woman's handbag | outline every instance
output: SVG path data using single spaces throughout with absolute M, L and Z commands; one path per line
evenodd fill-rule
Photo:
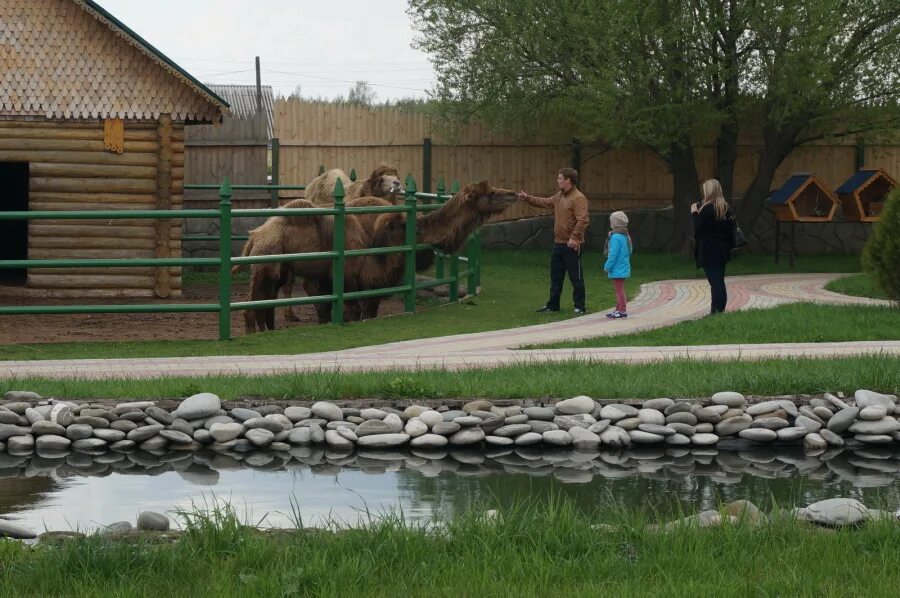
M 745 235 L 740 227 L 734 214 L 729 214 L 729 218 L 731 225 L 732 238 L 731 246 L 733 250 L 747 245 L 747 241 Z

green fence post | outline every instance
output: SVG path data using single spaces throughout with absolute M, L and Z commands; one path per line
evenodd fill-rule
M 280 177 L 279 171 L 280 167 L 280 140 L 276 138 L 271 139 L 272 165 L 272 185 L 276 187 L 279 185 Z M 279 207 L 279 193 L 277 189 L 273 189 L 271 192 L 271 199 L 270 204 L 273 209 Z
M 468 273 L 467 278 L 467 295 L 474 296 L 480 281 L 481 253 L 481 236 L 480 231 L 475 231 L 470 237 L 467 242 Z
M 416 291 L 415 285 L 416 281 L 416 222 L 417 218 L 416 205 L 416 197 L 417 189 L 415 181 L 411 174 L 406 177 L 405 192 L 406 221 L 405 236 L 405 245 L 411 246 L 405 261 L 404 284 L 410 287 L 405 296 L 405 303 L 404 307 L 406 312 L 415 313 Z
M 436 255 L 435 266 L 435 276 L 438 280 L 444 277 L 445 267 L 445 261 L 440 251 L 435 250 Z M 444 178 L 442 177 L 438 180 L 437 187 L 437 197 L 436 202 L 441 205 L 444 201 L 443 196 L 446 192 Z
M 351 182 L 356 182 L 357 178 L 357 175 L 355 169 L 351 169 L 349 176 Z
M 231 220 L 231 201 L 232 191 L 229 179 L 225 177 L 220 188 L 219 217 L 219 260 L 220 264 L 219 283 L 219 341 L 231 340 L 231 247 L 232 243 Z
M 337 212 L 334 217 L 333 251 L 337 254 L 333 261 L 332 292 L 335 296 L 332 312 L 332 324 L 343 324 L 344 302 L 345 247 L 345 229 L 346 219 L 344 199 L 345 192 L 342 180 L 339 176 L 334 186 L 334 206 Z
M 452 280 L 451 281 L 449 289 L 449 300 L 452 302 L 458 301 L 459 295 L 458 291 L 459 277 L 459 257 L 458 252 L 448 257 L 449 263 L 449 275 Z M 455 180 L 451 187 L 451 195 L 454 196 L 460 191 L 460 182 Z

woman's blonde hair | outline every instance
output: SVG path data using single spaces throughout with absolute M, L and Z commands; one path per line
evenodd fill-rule
M 724 220 L 728 209 L 728 205 L 725 201 L 721 185 L 717 179 L 708 179 L 702 183 L 703 203 L 713 203 L 716 220 Z

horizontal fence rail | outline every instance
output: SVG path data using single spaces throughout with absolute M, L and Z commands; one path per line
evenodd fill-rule
M 446 195 L 443 180 L 438 183 L 437 193 L 417 193 L 415 179 L 408 175 L 403 205 L 370 207 L 347 207 L 344 203 L 343 183 L 339 180 L 334 192 L 334 207 L 302 208 L 232 209 L 232 195 L 234 190 L 270 190 L 275 194 L 282 190 L 303 190 L 306 186 L 231 185 L 226 177 L 221 185 L 186 185 L 185 189 L 218 189 L 219 209 L 148 210 L 40 211 L 0 212 L 0 221 L 56 219 L 63 220 L 94 219 L 98 220 L 151 219 L 218 219 L 220 232 L 218 236 L 185 236 L 182 240 L 214 240 L 218 242 L 219 256 L 200 258 L 109 258 L 0 260 L 0 269 L 175 267 L 219 267 L 218 303 L 129 304 L 45 306 L 0 306 L 0 315 L 130 313 L 219 313 L 218 331 L 220 340 L 231 340 L 231 314 L 233 310 L 264 309 L 286 306 L 331 303 L 333 324 L 343 323 L 344 304 L 348 301 L 402 294 L 404 298 L 404 311 L 414 313 L 417 290 L 449 285 L 449 301 L 458 301 L 460 280 L 466 280 L 468 293 L 474 294 L 480 282 L 481 250 L 480 232 L 476 231 L 467 241 L 464 251 L 466 255 L 446 255 L 427 244 L 416 243 L 417 222 L 416 213 L 437 210 L 460 189 L 456 182 Z M 231 256 L 231 245 L 233 240 L 247 240 L 248 235 L 232 235 L 232 218 L 238 217 L 298 216 L 334 216 L 333 250 L 307 253 L 248 256 Z M 233 302 L 231 298 L 232 266 L 271 263 L 300 262 L 329 259 L 332 263 L 332 293 L 323 295 L 267 300 Z M 347 214 L 407 213 L 403 245 L 347 250 L 345 246 L 345 221 Z M 406 257 L 402 286 L 344 292 L 344 282 L 346 258 L 404 253 Z M 416 282 L 415 253 L 423 250 L 435 250 L 435 279 Z M 466 263 L 466 269 L 460 272 L 460 262 Z M 428 200 L 429 204 L 419 204 L 418 200 Z

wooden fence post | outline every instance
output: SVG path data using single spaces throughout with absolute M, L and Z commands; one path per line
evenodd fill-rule
M 431 193 L 432 165 L 432 140 L 429 136 L 423 139 L 423 172 L 422 191 L 426 193 Z
M 334 207 L 337 211 L 334 218 L 333 251 L 337 253 L 333 261 L 332 292 L 335 296 L 332 312 L 332 324 L 343 324 L 344 300 L 345 246 L 345 209 L 344 200 L 345 192 L 342 179 L 338 177 L 333 191 L 334 201 Z

